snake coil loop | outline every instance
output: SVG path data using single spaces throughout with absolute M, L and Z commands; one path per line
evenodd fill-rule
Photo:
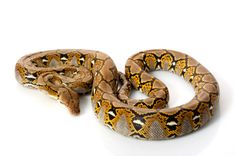
M 16 64 L 15 72 L 17 81 L 26 86 L 36 88 L 40 90 L 45 91 L 51 96 L 55 98 L 68 107 L 72 114 L 77 114 L 80 112 L 79 105 L 79 95 L 90 92 L 94 110 L 96 115 L 101 122 L 115 131 L 126 136 L 132 136 L 138 138 L 155 140 L 173 138 L 193 132 L 207 123 L 213 117 L 219 98 L 219 87 L 217 82 L 213 75 L 201 64 L 191 57 L 185 54 L 171 50 L 160 49 L 143 51 L 136 54 L 128 59 L 125 68 L 125 74 L 119 73 L 112 59 L 107 55 L 101 52 L 89 50 L 73 49 L 60 49 L 40 52 L 27 55 L 22 57 Z M 164 83 L 147 72 L 153 70 L 163 70 L 170 71 L 182 77 L 194 87 L 195 91 L 195 95 L 192 100 L 185 104 L 171 108 L 167 107 L 169 96 L 168 90 Z M 147 95 L 150 98 L 138 100 L 129 98 L 130 91 L 132 86 Z M 119 88 L 120 80 L 122 85 Z

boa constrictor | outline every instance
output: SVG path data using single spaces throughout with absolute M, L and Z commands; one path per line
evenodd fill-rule
M 23 85 L 39 89 L 47 92 L 50 96 L 54 97 L 62 103 L 66 105 L 73 114 L 77 114 L 80 112 L 79 107 L 79 95 L 90 92 L 94 110 L 96 115 L 101 122 L 115 131 L 124 135 L 139 138 L 156 140 L 157 139 L 166 139 L 184 135 L 194 131 L 206 124 L 214 114 L 215 108 L 219 99 L 219 87 L 217 82 L 213 75 L 203 66 L 193 58 L 185 54 L 171 50 L 160 49 L 144 51 L 138 53 L 129 58 L 125 67 L 125 75 L 118 72 L 114 63 L 109 56 L 101 52 L 89 50 L 63 49 L 55 50 L 39 52 L 24 56 L 17 62 L 15 70 L 17 80 Z M 193 86 L 195 90 L 195 95 L 192 100 L 185 104 L 172 108 L 168 108 L 167 104 L 169 97 L 167 87 L 159 80 L 147 72 L 154 70 L 167 70 L 181 76 Z M 145 94 L 150 98 L 138 100 L 129 98 L 131 87 L 132 86 Z

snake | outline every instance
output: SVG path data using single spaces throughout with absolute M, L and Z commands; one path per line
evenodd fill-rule
M 50 96 L 56 99 L 67 107 L 73 115 L 77 115 L 80 113 L 79 102 L 79 97 L 84 94 L 91 93 L 92 107 L 95 113 L 95 115 L 102 124 L 123 135 L 146 140 L 161 140 L 174 138 L 191 133 L 206 125 L 214 115 L 219 101 L 219 85 L 212 73 L 196 60 L 190 56 L 184 53 L 172 50 L 164 49 L 156 49 L 141 51 L 131 56 L 127 61 L 125 67 L 125 74 L 118 71 L 112 59 L 106 54 L 100 51 L 80 49 L 59 49 L 53 50 L 42 51 L 26 55 L 20 58 L 15 65 L 15 75 L 18 82 L 26 87 L 35 88 L 47 93 Z M 159 70 L 168 71 L 180 76 L 194 88 L 195 95 L 189 102 L 173 107 L 168 107 L 169 93 L 167 86 L 161 81 L 152 75 L 150 72 Z M 144 99 L 134 99 L 130 98 L 130 91 L 134 88 L 148 96 Z

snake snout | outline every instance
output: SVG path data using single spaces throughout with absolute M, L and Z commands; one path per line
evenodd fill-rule
M 59 98 L 58 96 L 59 103 L 60 102 L 66 106 L 67 106 L 70 112 L 74 115 L 78 115 L 80 113 L 79 102 L 79 97 L 78 93 L 77 93 L 69 88 L 64 87 L 60 88 L 59 87 L 58 94 Z

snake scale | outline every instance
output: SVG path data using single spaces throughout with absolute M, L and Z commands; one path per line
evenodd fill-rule
M 91 100 L 96 115 L 101 122 L 115 131 L 123 135 L 142 139 L 157 140 L 173 138 L 193 132 L 207 123 L 213 116 L 219 100 L 219 87 L 215 78 L 206 68 L 193 58 L 183 53 L 171 50 L 161 49 L 142 51 L 135 54 L 127 60 L 125 68 L 125 74 L 119 72 L 111 58 L 104 53 L 98 51 L 75 49 L 61 49 L 38 52 L 24 56 L 18 60 L 15 67 L 16 79 L 23 85 L 44 91 L 64 104 L 68 107 L 72 114 L 77 114 L 80 112 L 79 105 L 79 95 L 91 92 Z M 192 100 L 185 104 L 171 108 L 167 107 L 169 96 L 168 90 L 164 83 L 152 76 L 148 71 L 161 70 L 169 71 L 181 76 L 193 86 L 195 91 L 195 95 Z M 148 96 L 148 98 L 138 100 L 129 98 L 131 87 L 139 90 Z

